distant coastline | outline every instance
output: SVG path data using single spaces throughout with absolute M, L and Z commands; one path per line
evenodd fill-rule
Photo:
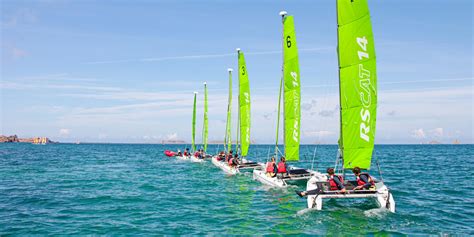
M 0 135 L 0 143 L 25 143 L 40 144 L 55 143 L 59 143 L 54 141 L 53 141 L 46 137 L 42 137 L 22 138 L 18 138 L 18 136 L 16 135 L 7 136 L 3 135 Z

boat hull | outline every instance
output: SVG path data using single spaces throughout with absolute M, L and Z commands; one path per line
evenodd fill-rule
M 229 166 L 226 162 L 217 160 L 217 158 L 215 155 L 212 159 L 212 163 L 216 166 L 222 170 L 227 174 L 231 175 L 235 175 L 239 173 L 240 173 L 239 169 L 232 167 Z
M 345 194 L 338 193 L 337 191 L 331 191 L 316 195 L 307 195 L 307 207 L 312 209 L 321 210 L 323 205 L 323 199 L 342 198 L 359 198 L 357 199 L 365 198 L 363 199 L 370 198 L 375 200 L 380 208 L 385 208 L 391 212 L 395 213 L 395 202 L 393 196 L 389 190 L 382 181 L 376 182 L 376 188 L 374 191 L 368 190 L 354 191 L 350 191 Z M 312 177 L 307 183 L 307 191 L 314 190 L 321 186 L 322 184 L 327 182 L 327 177 L 325 180 L 320 177 Z
M 190 159 L 191 161 L 196 163 L 200 163 L 204 162 L 204 159 L 202 159 L 198 158 L 193 155 L 193 156 L 190 157 Z
M 253 172 L 253 179 L 262 183 L 265 185 L 271 186 L 274 187 L 283 188 L 288 186 L 286 182 L 283 180 L 276 177 L 271 177 L 267 176 L 266 171 L 262 169 L 254 169 Z

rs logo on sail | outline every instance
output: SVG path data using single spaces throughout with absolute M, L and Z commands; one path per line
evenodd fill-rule
M 364 64 L 360 63 L 358 69 L 359 82 L 360 92 L 359 91 L 361 101 L 363 106 L 360 112 L 361 121 L 360 126 L 360 138 L 368 142 L 370 141 L 369 135 L 370 129 L 370 110 L 369 110 L 371 103 L 371 97 L 370 90 L 371 86 L 370 77 L 370 71 L 364 68 Z M 360 60 L 369 59 L 369 55 L 367 51 L 367 46 L 368 42 L 365 36 L 361 37 L 357 37 L 356 39 L 358 46 L 359 44 L 361 50 L 358 51 L 358 56 Z

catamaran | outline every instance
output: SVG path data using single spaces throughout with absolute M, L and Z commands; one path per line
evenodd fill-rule
M 180 156 L 175 156 L 179 159 L 184 160 L 192 159 L 191 158 L 196 149 L 195 142 L 195 133 L 196 115 L 196 106 L 197 96 L 198 92 L 194 92 L 194 99 L 193 108 L 192 125 L 192 152 L 191 156 L 185 156 L 184 154 Z
M 208 126 L 208 117 L 207 110 L 208 112 L 207 95 L 207 84 L 208 83 L 204 82 L 204 116 L 203 123 L 202 136 L 203 150 L 205 154 L 205 152 L 207 148 Z M 204 157 L 197 157 L 195 156 L 196 148 L 195 150 L 196 147 L 194 143 L 195 130 L 196 120 L 196 101 L 194 101 L 193 120 L 193 149 L 190 158 L 192 162 L 204 162 Z
M 226 126 L 226 130 L 224 140 L 224 155 L 227 156 L 232 149 L 231 125 L 232 97 L 232 73 L 233 69 L 232 68 L 228 68 L 229 80 L 229 89 L 228 102 L 227 111 Z M 218 153 L 216 156 L 214 156 L 211 160 L 214 165 L 222 169 L 225 173 L 229 174 L 234 175 L 239 172 L 239 170 L 229 166 L 221 156 L 220 158 Z
M 238 110 L 237 137 L 234 154 L 240 154 L 241 162 L 238 166 L 231 166 L 226 162 L 218 159 L 218 156 L 213 157 L 212 162 L 226 173 L 231 174 L 240 173 L 241 170 L 251 170 L 259 166 L 256 162 L 252 162 L 246 159 L 250 143 L 250 88 L 244 53 L 237 47 L 239 75 L 238 73 L 239 83 Z M 227 151 L 229 151 L 231 146 L 230 129 L 231 98 L 232 90 L 231 91 L 232 83 L 232 70 L 229 70 L 229 94 L 227 124 L 226 138 L 229 142 Z
M 295 29 L 293 16 L 287 15 L 287 12 L 283 11 L 280 14 L 282 18 L 283 30 L 283 54 L 282 77 L 280 81 L 280 89 L 278 103 L 278 110 L 275 151 L 274 157 L 277 158 L 280 152 L 278 147 L 281 99 L 282 92 L 284 95 L 283 99 L 284 103 L 284 156 L 287 161 L 299 161 L 300 131 L 300 127 L 301 111 L 300 107 L 301 93 L 299 68 Z M 305 169 L 297 168 L 292 166 L 288 167 L 287 174 L 282 176 L 276 175 L 271 176 L 267 175 L 266 164 L 260 164 L 260 169 L 253 169 L 253 178 L 264 184 L 276 187 L 284 187 L 288 186 L 288 181 L 306 180 L 310 179 L 313 175 L 321 175 L 320 173 Z
M 373 153 L 376 124 L 377 92 L 375 50 L 372 30 L 367 0 L 337 0 L 338 48 L 339 74 L 340 125 L 340 133 L 338 157 L 336 159 L 336 169 L 340 169 L 345 177 L 345 170 L 357 167 L 366 170 L 370 169 Z M 382 180 L 375 180 L 375 190 L 354 190 L 343 194 L 338 191 L 330 191 L 328 182 L 326 177 L 315 176 L 307 182 L 307 191 L 314 190 L 316 194 L 307 196 L 307 207 L 322 210 L 322 199 L 339 198 L 374 198 L 380 207 L 387 208 L 390 212 L 395 212 L 395 202 L 390 191 Z M 354 181 L 349 182 L 345 181 L 346 190 L 350 190 L 358 184 Z

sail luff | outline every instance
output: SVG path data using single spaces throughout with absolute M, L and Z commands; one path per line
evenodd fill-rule
M 338 34 L 339 81 L 340 85 L 341 129 L 340 143 L 342 147 L 343 163 L 344 168 L 348 169 L 357 166 L 363 169 L 369 169 L 370 167 L 374 145 L 376 122 L 377 90 L 375 51 L 373 36 L 367 0 L 337 0 Z
M 239 121 L 238 125 L 240 134 L 240 146 L 241 156 L 247 156 L 250 143 L 250 135 L 251 117 L 250 112 L 251 114 L 250 88 L 247 68 L 246 66 L 244 54 L 242 51 L 238 50 L 239 77 Z
M 300 130 L 301 111 L 300 109 L 301 97 L 300 78 L 296 37 L 293 16 L 284 16 L 283 19 L 284 32 L 283 37 L 283 45 L 284 65 L 283 69 L 284 87 L 284 126 L 285 156 L 288 161 L 295 161 L 299 160 Z
M 196 150 L 195 141 L 195 133 L 196 117 L 196 102 L 197 92 L 194 92 L 194 99 L 193 110 L 192 127 L 192 151 L 194 152 Z
M 208 99 L 207 88 L 207 84 L 205 81 L 204 86 L 204 110 L 203 129 L 203 135 L 202 133 L 203 139 L 202 137 L 203 143 L 203 148 L 204 152 L 206 152 L 208 144 Z

